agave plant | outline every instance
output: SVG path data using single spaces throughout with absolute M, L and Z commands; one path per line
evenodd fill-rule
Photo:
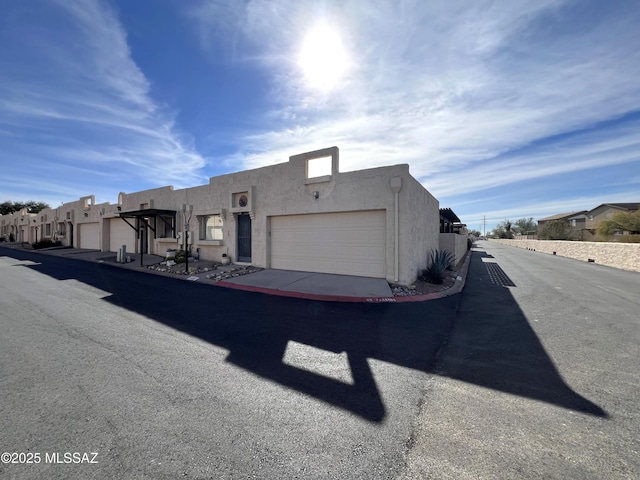
M 430 264 L 427 269 L 423 270 L 421 274 L 422 279 L 430 283 L 439 284 L 443 283 L 443 274 L 445 270 L 449 269 L 453 266 L 455 259 L 454 255 L 447 251 L 441 251 L 433 249 L 430 255 Z

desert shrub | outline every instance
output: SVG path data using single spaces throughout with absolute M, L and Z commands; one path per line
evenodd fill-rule
M 186 259 L 186 254 L 184 250 L 179 250 L 175 252 L 175 255 L 173 259 L 177 264 L 184 263 L 185 263 Z
M 432 250 L 430 257 L 430 263 L 427 269 L 422 270 L 421 275 L 421 279 L 430 283 L 438 284 L 442 284 L 444 279 L 443 275 L 445 270 L 449 269 L 453 266 L 455 259 L 454 255 L 447 251 Z
M 553 220 L 544 224 L 538 232 L 538 238 L 541 240 L 576 240 L 576 232 L 572 229 L 568 223 L 562 220 Z

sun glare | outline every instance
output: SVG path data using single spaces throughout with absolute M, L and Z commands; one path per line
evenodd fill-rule
M 348 56 L 341 39 L 337 32 L 327 25 L 320 25 L 309 32 L 305 38 L 300 52 L 299 63 L 307 83 L 310 87 L 326 91 L 335 88 L 344 78 L 348 65 Z

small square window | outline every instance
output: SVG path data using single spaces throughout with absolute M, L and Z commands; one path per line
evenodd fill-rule
M 332 156 L 326 156 L 307 160 L 307 178 L 312 178 L 326 176 L 330 176 L 332 173 Z

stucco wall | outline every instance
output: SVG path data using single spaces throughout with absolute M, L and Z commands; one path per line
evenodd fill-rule
M 177 190 L 170 186 L 130 193 L 120 192 L 117 204 L 104 203 L 97 205 L 92 195 L 40 213 L 68 221 L 67 235 L 61 239 L 65 245 L 70 245 L 73 232 L 73 246 L 80 246 L 80 224 L 100 223 L 100 250 L 115 251 L 120 245 L 110 245 L 110 219 L 119 216 L 118 206 L 125 213 L 147 208 L 176 211 L 176 232 L 182 232 L 185 220 L 182 211 L 182 204 L 193 205 L 193 211 L 189 226 L 193 249 L 199 248 L 201 258 L 220 261 L 223 253 L 229 255 L 232 261 L 237 261 L 237 214 L 248 213 L 252 221 L 252 264 L 259 267 L 270 268 L 270 226 L 272 217 L 282 215 L 349 212 L 380 210 L 386 212 L 385 261 L 387 281 L 409 284 L 416 279 L 418 271 L 426 267 L 429 252 L 439 247 L 439 202 L 410 174 L 408 165 L 395 165 L 343 173 L 339 172 L 338 149 L 334 147 L 325 150 L 292 156 L 287 162 L 211 178 L 208 184 Z M 223 240 L 199 241 L 198 216 L 221 215 L 224 221 Z M 331 174 L 316 178 L 307 178 L 307 160 L 318 154 L 331 157 Z M 154 238 L 153 231 L 148 231 L 148 252 L 163 255 L 168 248 L 178 248 L 178 240 L 174 238 Z M 398 195 L 398 265 L 397 280 L 395 271 L 396 257 L 395 196 L 392 186 L 392 178 L 395 185 L 402 183 Z M 234 204 L 234 193 L 247 192 L 250 201 L 245 208 Z M 31 227 L 37 224 L 41 232 L 45 222 L 41 222 L 39 213 L 34 224 L 31 218 L 21 220 Z M 139 252 L 139 241 L 135 240 L 135 252 Z M 132 227 L 131 236 L 136 237 L 136 232 Z M 13 216 L 4 222 L 14 222 Z M 136 219 L 128 219 L 135 226 Z
M 518 240 L 494 239 L 490 241 L 516 247 L 529 249 L 550 254 L 556 251 L 556 255 L 587 261 L 592 258 L 596 263 L 616 268 L 640 272 L 640 244 L 633 244 L 601 242 L 560 241 L 542 240 Z
M 447 251 L 454 254 L 456 264 L 462 260 L 467 250 L 467 236 L 454 233 L 439 233 L 439 247 L 441 251 Z
M 400 192 L 400 214 L 399 218 L 400 242 L 399 252 L 401 260 L 400 279 L 400 283 L 407 284 L 413 283 L 417 277 L 419 271 L 426 268 L 430 251 L 437 248 L 439 244 L 439 202 L 415 179 L 409 173 L 408 166 L 405 165 L 402 190 Z

